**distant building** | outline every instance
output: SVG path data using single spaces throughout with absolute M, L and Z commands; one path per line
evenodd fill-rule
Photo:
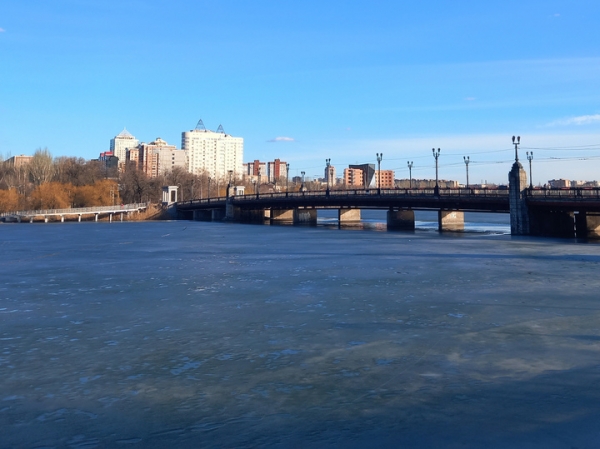
M 394 170 L 377 170 L 375 173 L 375 187 L 380 187 L 383 189 L 392 189 L 395 187 L 394 176 Z M 379 185 L 379 176 L 381 176 L 381 182 Z
M 107 170 L 110 169 L 117 169 L 118 167 L 119 160 L 111 151 L 107 151 L 107 152 L 100 153 L 98 160 L 102 163 L 104 164 L 104 166 Z
M 127 150 L 137 147 L 139 145 L 139 141 L 131 134 L 125 129 L 116 136 L 110 140 L 110 150 L 113 154 L 122 163 L 126 162 L 127 156 Z
M 548 181 L 548 185 L 552 188 L 566 188 L 571 187 L 571 180 L 561 179 L 556 180 L 554 179 Z
M 30 163 L 33 158 L 33 156 L 19 155 L 20 156 L 15 156 L 8 158 L 5 162 L 5 164 L 17 169 L 26 165 Z
M 266 182 L 268 178 L 267 164 L 258 160 L 253 160 L 255 161 L 243 164 L 243 176 L 251 182 L 255 180 L 258 182 L 259 175 L 261 178 L 261 183 Z
M 288 175 L 287 170 L 287 164 L 279 159 L 275 159 L 274 161 L 267 163 L 267 167 L 268 179 L 269 182 L 274 183 L 278 180 L 283 178 L 287 178 Z
M 187 163 L 185 151 L 179 150 L 173 145 L 170 145 L 165 141 L 159 137 L 155 141 L 148 143 L 141 143 L 135 148 L 129 149 L 127 153 L 127 162 L 134 163 L 136 168 L 144 172 L 148 177 L 153 178 L 166 173 L 176 167 L 186 168 Z
M 324 167 L 324 180 L 326 184 L 331 186 L 335 185 L 336 173 L 336 171 L 335 166 L 331 165 Z
M 205 172 L 214 179 L 227 179 L 229 170 L 233 172 L 234 177 L 243 175 L 243 138 L 239 137 L 234 137 L 226 134 L 221 126 L 214 132 L 206 129 L 201 119 L 199 121 L 196 128 L 188 132 L 182 132 L 182 150 L 187 151 L 188 163 L 187 168 L 190 173 L 197 174 L 201 174 Z
M 360 188 L 364 187 L 364 173 L 362 169 L 350 168 L 346 168 L 348 169 L 344 169 L 344 183 L 346 187 L 350 188 L 354 187 L 356 188 Z

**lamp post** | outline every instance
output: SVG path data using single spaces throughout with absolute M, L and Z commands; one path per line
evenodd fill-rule
M 210 190 L 211 182 L 211 178 L 209 175 L 208 180 L 208 187 L 207 198 L 210 199 Z
M 529 152 L 526 152 L 526 155 L 529 162 L 530 180 L 530 189 L 534 188 L 533 187 L 532 182 L 532 167 L 533 151 Z
M 468 190 L 469 186 L 469 173 L 468 168 L 470 161 L 470 157 L 468 156 L 463 156 L 464 161 L 466 166 L 466 187 Z
M 232 179 L 232 175 L 233 171 L 232 170 L 228 170 L 229 177 L 228 182 L 226 196 L 226 198 L 229 198 L 231 185 Z
M 515 162 L 516 164 L 519 160 L 518 159 L 518 145 L 520 145 L 520 136 L 517 136 L 515 139 L 515 136 L 512 136 L 512 141 L 515 147 Z
M 257 188 L 257 180 L 255 179 L 253 179 L 254 192 L 256 195 L 257 200 L 259 198 L 259 194 Z
M 378 195 L 382 194 L 381 193 L 381 171 L 380 167 L 382 158 L 383 157 L 383 153 L 376 153 L 376 156 L 378 164 Z
M 437 197 L 439 194 L 438 173 L 438 160 L 440 153 L 440 148 L 438 148 L 436 153 L 435 148 L 432 148 L 433 157 L 435 158 L 436 179 L 435 184 L 434 193 Z
M 412 173 L 413 161 L 407 161 L 407 165 L 409 169 L 409 189 L 412 189 Z
M 258 173 L 258 182 L 257 199 L 259 193 L 261 182 L 262 169 L 259 166 Z
M 331 159 L 329 158 L 327 159 L 326 160 L 326 178 L 327 176 L 326 182 L 327 180 L 326 189 L 326 195 L 329 196 L 329 189 L 330 167 L 331 164 L 330 163 Z
M 305 171 L 301 171 L 302 180 L 301 185 L 301 191 L 304 192 L 305 190 L 305 184 L 304 186 L 305 180 Z
M 290 164 L 288 163 L 286 163 L 286 197 L 289 190 L 289 168 Z

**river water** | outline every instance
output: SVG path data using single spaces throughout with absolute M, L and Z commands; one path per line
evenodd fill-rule
M 365 219 L 363 226 L 338 229 L 324 217 L 316 227 L 272 226 L 187 222 L 14 224 L 0 225 L 0 448 L 111 448 L 115 447 L 238 448 L 600 448 L 600 244 L 509 236 L 505 216 L 466 225 L 472 232 L 438 234 L 432 219 L 418 216 L 416 232 L 387 232 L 377 216 Z

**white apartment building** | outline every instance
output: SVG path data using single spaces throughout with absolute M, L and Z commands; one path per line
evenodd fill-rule
M 187 168 L 189 172 L 198 175 L 205 173 L 214 179 L 228 179 L 230 170 L 235 178 L 243 175 L 243 138 L 239 137 L 234 137 L 226 134 L 221 126 L 214 132 L 206 129 L 200 119 L 195 129 L 188 132 L 182 132 L 182 150 L 186 151 L 188 160 L 188 164 Z
M 120 166 L 126 161 L 127 151 L 129 149 L 133 149 L 139 145 L 139 141 L 131 134 L 124 128 L 124 130 L 112 139 L 110 141 L 110 150 L 114 156 L 118 158 Z

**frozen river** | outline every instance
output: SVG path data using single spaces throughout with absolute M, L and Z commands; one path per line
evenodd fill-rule
M 599 448 L 600 439 L 600 245 L 563 240 L 518 238 L 500 233 L 439 234 L 428 229 L 409 233 L 385 232 L 377 223 L 361 228 L 269 226 L 190 222 L 152 222 L 144 223 L 85 223 L 0 225 L 0 449 L 9 448 L 351 448 Z

